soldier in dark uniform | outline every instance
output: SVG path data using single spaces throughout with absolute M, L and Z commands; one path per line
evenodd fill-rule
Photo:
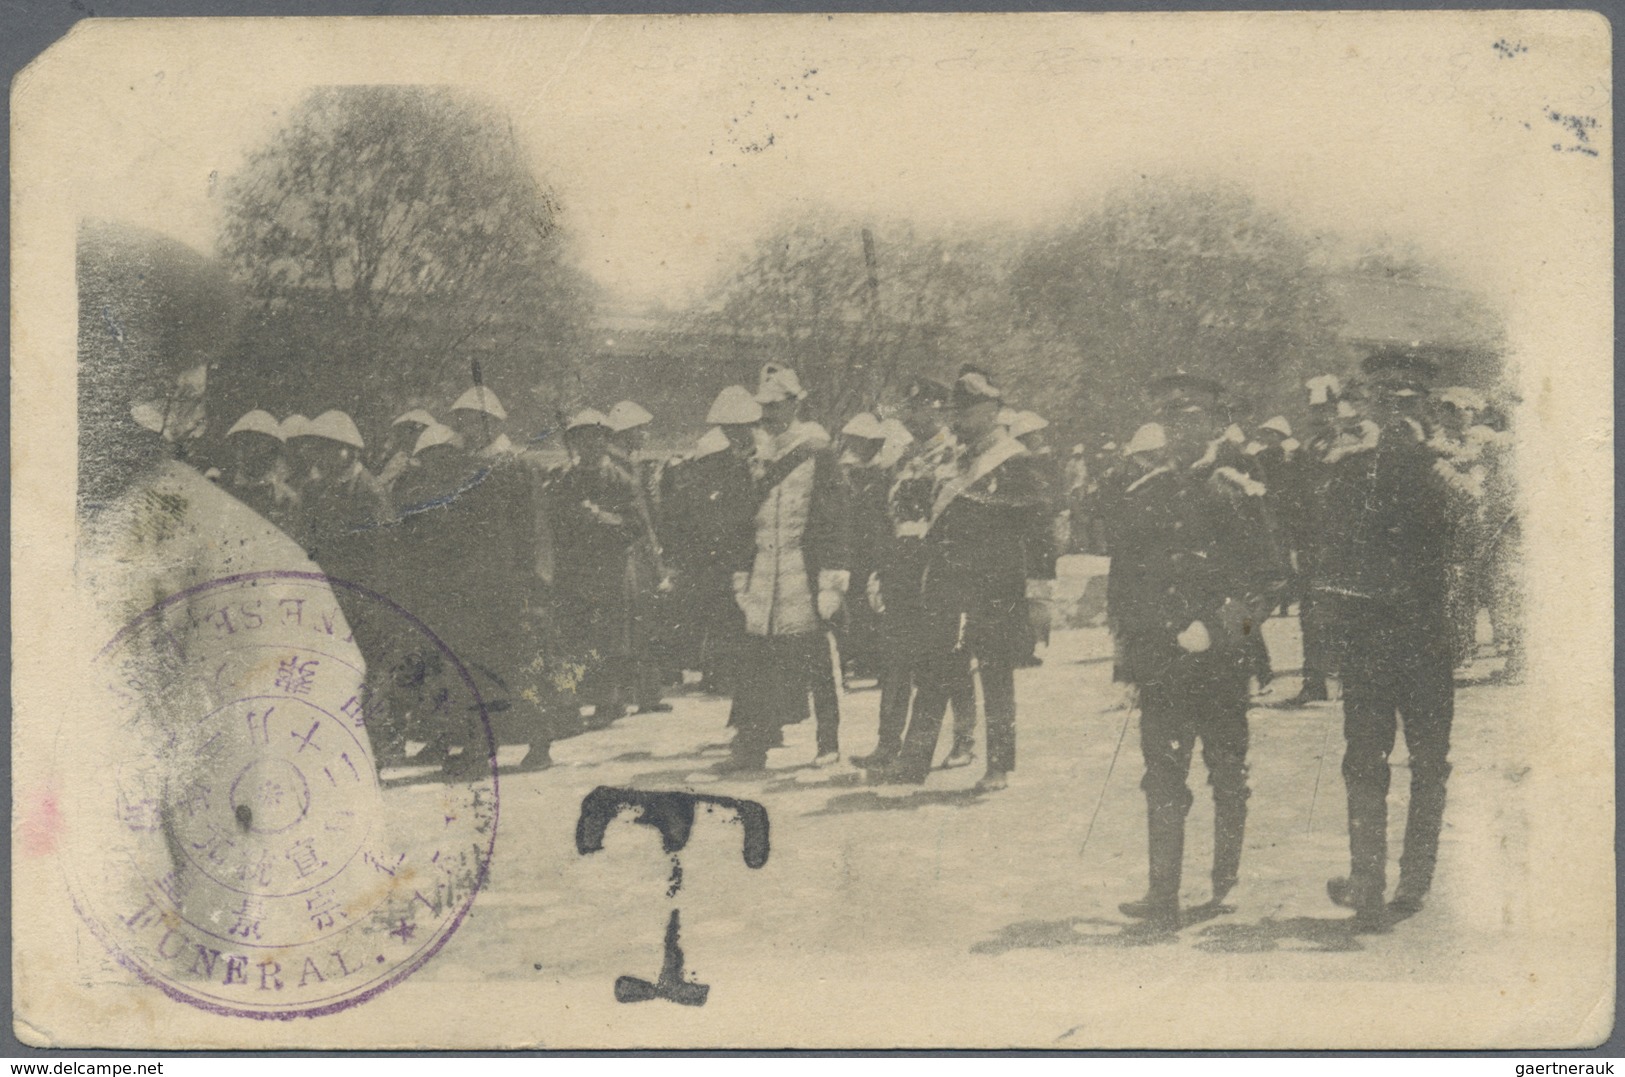
M 873 574 L 882 544 L 889 538 L 890 529 L 886 506 L 891 471 L 878 465 L 878 455 L 886 439 L 879 422 L 871 413 L 863 412 L 854 417 L 842 428 L 843 449 L 839 458 L 850 517 L 849 561 L 853 580 L 862 583 Z M 876 677 L 879 671 L 879 616 L 866 600 L 845 603 L 837 636 L 845 679 Z
M 1061 463 L 1054 455 L 1044 433 L 1049 426 L 1048 420 L 1031 411 L 1020 411 L 1011 416 L 1007 428 L 1011 436 L 1027 448 L 1033 459 L 1033 465 L 1044 483 L 1045 495 L 1050 504 L 1048 523 L 1051 545 L 1043 571 L 1043 578 L 1054 579 L 1057 560 L 1069 543 L 1070 513 L 1064 497 L 1064 477 Z M 1041 643 L 1048 649 L 1052 625 L 1035 616 L 1027 623 L 1021 655 L 1017 658 L 1017 667 L 1034 667 L 1043 664 L 1036 647 Z
M 1342 387 L 1335 375 L 1322 375 L 1305 382 L 1309 393 L 1310 430 L 1297 462 L 1297 494 L 1293 528 L 1288 535 L 1295 557 L 1295 578 L 1303 652 L 1301 691 L 1280 704 L 1284 707 L 1298 707 L 1329 699 L 1328 677 L 1337 671 L 1339 642 L 1335 603 L 1322 600 L 1316 588 L 1329 536 L 1337 526 L 1328 503 L 1328 487 L 1331 471 L 1330 457 L 1341 436 L 1339 409 L 1353 410 L 1341 401 Z
M 681 612 L 678 628 L 690 641 L 703 690 L 715 694 L 730 694 L 737 677 L 735 666 L 744 631 L 744 615 L 733 598 L 733 572 L 749 564 L 754 548 L 756 499 L 751 464 L 754 449 L 753 432 L 762 410 L 743 386 L 730 386 L 720 393 L 706 417 L 714 425 L 702 439 L 695 456 L 667 473 L 672 479 L 662 507 L 663 529 L 675 567 Z
M 1346 750 L 1342 768 L 1347 788 L 1351 874 L 1327 883 L 1331 900 L 1355 911 L 1356 928 L 1381 930 L 1390 918 L 1416 913 L 1432 883 L 1445 798 L 1453 704 L 1453 652 L 1447 601 L 1452 518 L 1445 482 L 1436 470 L 1419 411 L 1433 365 L 1410 351 L 1378 351 L 1362 366 L 1370 381 L 1371 444 L 1345 455 L 1333 491 L 1334 505 L 1347 521 L 1327 554 L 1321 592 L 1338 603 L 1345 634 L 1342 674 Z M 1409 753 L 1411 790 L 1399 881 L 1393 901 L 1386 906 L 1388 758 L 1401 720 Z
M 882 668 L 878 739 L 875 751 L 852 759 L 855 765 L 884 775 L 900 753 L 917 679 L 929 655 L 930 636 L 921 603 L 921 585 L 924 567 L 924 541 L 938 487 L 955 473 L 959 446 L 946 420 L 950 389 L 930 378 L 916 378 L 909 384 L 900 408 L 902 421 L 913 439 L 897 465 L 887 498 L 888 540 L 880 547 L 873 572 L 866 583 L 869 603 L 880 613 Z M 973 762 L 976 719 L 975 693 L 969 655 L 961 650 L 951 666 L 939 656 L 930 675 L 946 679 L 950 704 L 953 710 L 953 744 L 944 766 L 961 767 Z
M 628 550 L 622 601 L 627 606 L 626 621 L 629 631 L 623 676 L 628 697 L 641 713 L 666 713 L 673 708 L 661 700 L 663 675 L 656 653 L 660 624 L 672 583 L 664 562 L 664 550 L 656 527 L 659 485 L 659 462 L 640 459 L 653 415 L 633 401 L 623 400 L 612 407 L 605 417 L 609 433 L 609 459 L 620 478 L 629 486 L 641 534 Z
M 401 602 L 463 660 L 477 685 L 499 743 L 529 743 L 525 767 L 548 766 L 551 741 L 572 730 L 568 705 L 555 699 L 534 668 L 552 621 L 537 567 L 536 491 L 531 477 L 519 462 L 477 457 L 452 428 L 438 424 L 422 430 L 413 451 L 419 465 L 403 472 L 393 486 L 394 518 L 375 532 L 383 583 L 371 585 Z M 419 758 L 441 758 L 452 774 L 489 772 L 484 733 L 477 713 L 447 713 L 445 698 L 421 694 L 442 679 L 435 673 L 443 659 L 433 648 L 401 657 L 390 669 L 386 688 L 408 714 L 407 720 L 430 745 Z
M 595 707 L 593 724 L 603 728 L 624 714 L 627 705 L 634 627 L 627 592 L 628 563 L 636 544 L 646 540 L 647 534 L 632 481 L 609 456 L 607 419 L 598 411 L 586 408 L 567 421 L 565 437 L 573 462 L 548 488 L 554 539 L 555 576 L 563 622 L 573 630 L 572 653 L 584 669 L 579 691 L 583 702 Z
M 978 662 L 987 719 L 988 769 L 977 785 L 979 792 L 1004 789 L 1016 762 L 1014 666 L 1034 608 L 1047 616 L 1053 575 L 1050 493 L 1034 458 L 997 422 L 1002 395 L 985 371 L 967 365 L 953 389 L 953 428 L 965 448 L 957 471 L 937 491 L 925 537 L 921 600 L 926 657 L 916 675 L 917 693 L 901 753 L 887 780 L 921 784 L 929 771 L 955 672 L 968 653 Z
M 1124 677 L 1138 686 L 1148 819 L 1149 887 L 1144 898 L 1122 904 L 1121 911 L 1165 929 L 1177 928 L 1186 816 L 1194 799 L 1186 782 L 1195 741 L 1200 739 L 1215 803 L 1212 903 L 1222 901 L 1238 880 L 1249 788 L 1247 783 L 1249 636 L 1259 631 L 1271 601 L 1269 591 L 1279 570 L 1264 525 L 1263 486 L 1236 466 L 1234 445 L 1217 432 L 1224 420 L 1218 412 L 1221 385 L 1180 371 L 1153 386 L 1167 442 L 1165 458 L 1125 486 L 1114 532 L 1111 597 Z

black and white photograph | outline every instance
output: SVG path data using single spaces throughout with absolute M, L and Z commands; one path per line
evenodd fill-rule
M 1559 11 L 741 15 L 84 20 L 12 86 L 13 1035 L 33 1047 L 153 1049 L 1484 1049 L 1593 1047 L 1611 1036 L 1615 1010 L 1611 34 L 1601 14 Z

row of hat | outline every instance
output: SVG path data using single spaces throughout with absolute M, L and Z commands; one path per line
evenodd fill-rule
M 241 433 L 257 433 L 285 442 L 297 437 L 323 438 L 360 449 L 365 446 L 358 427 L 348 414 L 334 408 L 312 419 L 300 414 L 293 414 L 280 421 L 263 409 L 253 409 L 242 416 L 228 431 L 227 437 Z

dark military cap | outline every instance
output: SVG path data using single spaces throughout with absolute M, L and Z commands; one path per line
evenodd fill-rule
M 997 403 L 1003 399 L 1001 390 L 995 385 L 987 371 L 974 365 L 968 364 L 962 367 L 953 387 L 952 398 L 954 408 L 962 409 L 985 403 Z
M 950 398 L 950 391 L 947 386 L 933 379 L 925 377 L 915 377 L 906 385 L 903 397 L 903 405 L 938 408 L 947 404 Z
M 1438 367 L 1436 363 L 1422 355 L 1414 345 L 1379 348 L 1368 355 L 1362 362 L 1361 370 L 1375 385 L 1406 392 L 1417 393 L 1425 391 L 1438 375 Z

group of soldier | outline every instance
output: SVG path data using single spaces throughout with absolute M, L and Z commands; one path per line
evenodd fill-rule
M 469 663 L 489 710 L 532 746 L 527 765 L 546 765 L 552 741 L 639 712 L 670 710 L 661 693 L 686 669 L 731 701 L 729 773 L 760 773 L 789 723 L 816 719 L 815 766 L 838 764 L 842 680 L 878 682 L 880 731 L 873 751 L 852 759 L 875 784 L 920 784 L 929 779 L 947 709 L 955 712 L 944 768 L 974 762 L 979 684 L 987 757 L 978 792 L 1004 789 L 1016 764 L 1016 672 L 1048 636 L 1058 555 L 1080 548 L 1110 553 L 1107 599 L 1117 678 L 1136 687 L 1145 770 L 1150 888 L 1122 910 L 1159 928 L 1178 926 L 1190 757 L 1200 739 L 1215 803 L 1211 903 L 1221 903 L 1238 881 L 1247 813 L 1248 705 L 1273 676 L 1261 625 L 1296 603 L 1304 638 L 1303 682 L 1293 706 L 1327 699 L 1329 676 L 1343 689 L 1351 866 L 1327 891 L 1368 929 L 1416 911 L 1430 888 L 1443 810 L 1456 667 L 1470 655 L 1480 607 L 1488 607 L 1512 677 L 1521 659 L 1514 601 L 1517 527 L 1504 459 L 1507 434 L 1479 396 L 1466 390 L 1433 391 L 1431 363 L 1403 349 L 1371 355 L 1359 380 L 1311 379 L 1307 444 L 1277 415 L 1247 434 L 1234 424 L 1221 384 L 1180 370 L 1149 387 L 1153 413 L 1119 452 L 1059 461 L 1045 443 L 1045 419 L 1012 409 L 991 373 L 968 365 L 951 384 L 915 377 L 883 414 L 858 413 L 835 435 L 803 414 L 807 395 L 792 367 L 766 363 L 753 390 L 735 384 L 718 393 L 693 452 L 675 461 L 652 460 L 646 444 L 652 414 L 633 401 L 577 412 L 562 425 L 566 462 L 548 467 L 501 432 L 507 413 L 488 387 L 473 385 L 440 418 L 420 408 L 395 419 L 376 472 L 363 466 L 361 433 L 342 411 L 282 420 L 254 410 L 230 428 L 217 481 L 295 538 L 328 573 L 376 590 L 412 610 Z M 395 659 L 378 672 L 379 689 L 395 698 L 382 754 L 414 737 L 452 771 L 483 759 L 476 723 L 411 695 L 427 679 Z M 1402 719 L 1413 781 L 1399 883 L 1391 902 L 1386 894 L 1388 758 Z
M 1137 687 L 1148 823 L 1149 889 L 1121 911 L 1161 927 L 1177 925 L 1191 754 L 1199 739 L 1215 803 L 1210 904 L 1218 908 L 1238 881 L 1248 803 L 1248 708 L 1252 682 L 1268 682 L 1270 672 L 1260 630 L 1266 618 L 1295 596 L 1304 630 L 1303 686 L 1288 707 L 1326 699 L 1329 674 L 1341 683 L 1346 748 L 1342 765 L 1348 803 L 1350 872 L 1327 883 L 1330 899 L 1353 910 L 1356 930 L 1379 930 L 1419 910 L 1432 885 L 1444 808 L 1456 667 L 1475 650 L 1479 605 L 1487 603 L 1508 651 L 1509 676 L 1516 677 L 1522 654 L 1514 624 L 1516 538 L 1503 431 L 1491 425 L 1480 397 L 1462 389 L 1431 391 L 1437 368 L 1412 350 L 1393 348 L 1367 357 L 1358 383 L 1324 375 L 1307 383 L 1315 428 L 1307 446 L 1296 446 L 1284 418 L 1270 419 L 1252 444 L 1229 421 L 1220 384 L 1181 372 L 1155 386 L 1157 417 L 1135 433 L 1104 511 L 1111 558 L 1107 604 L 1117 650 L 1117 676 Z M 1398 885 L 1387 898 L 1389 757 L 1402 723 L 1412 783 Z M 1491 595 L 1479 581 L 1499 575 Z

